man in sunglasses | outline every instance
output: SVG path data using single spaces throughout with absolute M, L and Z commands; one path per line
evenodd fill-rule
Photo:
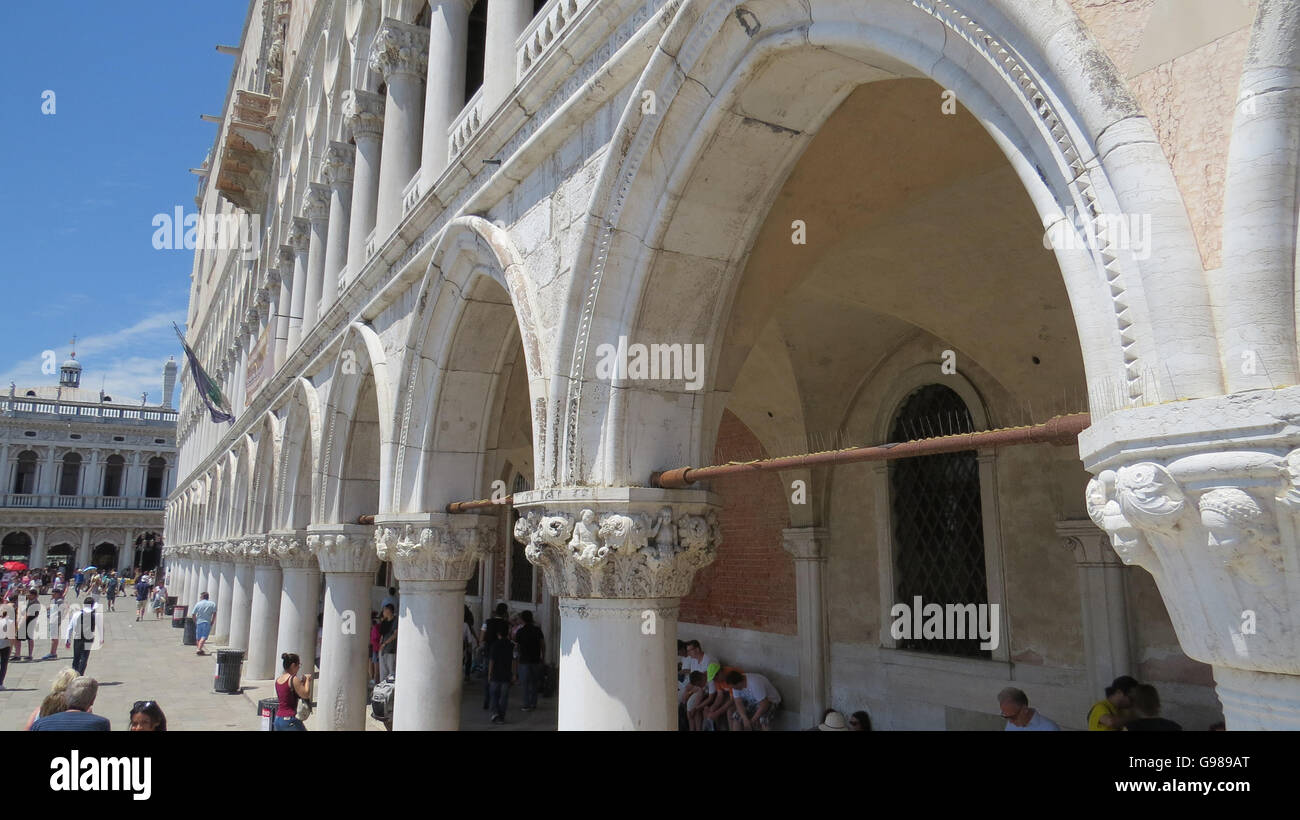
M 1036 710 L 1029 707 L 1027 695 L 1023 691 L 1013 687 L 1007 687 L 997 694 L 1002 717 L 1007 721 L 1005 731 L 1060 731 L 1060 727 L 1054 722 L 1042 715 Z

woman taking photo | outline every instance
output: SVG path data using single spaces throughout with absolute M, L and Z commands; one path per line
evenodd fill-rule
M 305 727 L 297 715 L 300 699 L 309 699 L 311 675 L 300 675 L 300 660 L 298 655 L 293 653 L 283 653 L 281 657 L 284 672 L 275 680 L 275 688 L 278 700 L 278 704 L 273 725 L 273 731 L 306 731 Z

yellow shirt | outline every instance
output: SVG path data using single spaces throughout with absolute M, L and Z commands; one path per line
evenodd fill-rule
M 1117 729 L 1101 724 L 1100 718 L 1105 715 L 1109 715 L 1114 717 L 1118 717 L 1120 713 L 1116 706 L 1107 699 L 1103 699 L 1094 704 L 1089 711 L 1088 720 L 1088 731 L 1117 731 Z

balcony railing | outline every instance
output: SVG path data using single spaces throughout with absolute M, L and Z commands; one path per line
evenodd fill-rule
M 449 162 L 454 162 L 456 158 L 481 127 L 482 121 L 482 85 L 472 97 L 448 129 Z
M 0 495 L 0 505 L 7 508 L 86 509 L 157 510 L 164 509 L 166 498 L 147 498 L 116 496 L 88 496 L 70 495 L 9 493 Z
M 130 420 L 175 423 L 177 414 L 175 409 L 140 407 L 136 408 L 102 405 L 73 404 L 29 397 L 23 398 L 16 397 L 12 399 L 5 397 L 0 400 L 0 412 L 40 414 L 83 419 Z
M 417 169 L 411 180 L 408 182 L 403 191 L 403 217 L 410 212 L 419 201 L 421 197 L 422 192 L 420 183 L 421 179 L 421 170 Z
M 371 230 L 367 235 L 365 241 L 365 254 L 367 261 L 374 256 L 376 250 L 377 228 Z
M 549 47 L 558 40 L 571 21 L 594 0 L 551 0 L 536 16 L 516 41 L 516 62 L 517 68 L 516 81 L 521 80 Z

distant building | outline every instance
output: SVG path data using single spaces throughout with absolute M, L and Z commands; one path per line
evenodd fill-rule
M 176 411 L 171 407 L 176 378 L 176 363 L 168 360 L 163 369 L 163 397 L 160 405 L 129 402 L 81 387 L 82 366 L 74 354 L 61 365 L 59 382 L 56 386 L 22 387 L 11 384 L 7 395 L 0 399 L 0 540 L 3 561 L 21 561 L 31 566 L 93 565 L 104 568 L 157 567 L 161 555 L 165 499 L 174 486 L 176 457 Z

